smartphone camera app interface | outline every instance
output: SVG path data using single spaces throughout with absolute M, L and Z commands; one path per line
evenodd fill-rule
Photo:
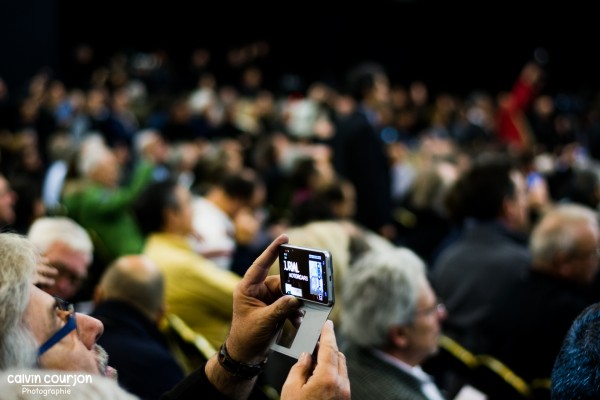
M 282 278 L 284 286 L 284 293 L 293 295 L 308 300 L 328 305 L 329 302 L 326 279 L 326 258 L 324 254 L 319 252 L 298 249 L 284 248 L 280 254 L 282 265 Z

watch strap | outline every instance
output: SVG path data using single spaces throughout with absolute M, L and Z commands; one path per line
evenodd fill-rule
M 223 343 L 220 348 L 218 355 L 219 364 L 227 371 L 233 375 L 242 379 L 252 379 L 261 373 L 266 365 L 267 359 L 257 364 L 249 364 L 237 361 L 230 357 L 227 351 L 225 343 Z

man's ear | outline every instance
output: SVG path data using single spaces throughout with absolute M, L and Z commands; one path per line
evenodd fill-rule
M 95 305 L 97 305 L 102 302 L 105 298 L 106 295 L 105 290 L 101 285 L 97 285 L 95 288 L 93 295 L 93 301 Z
M 515 199 L 509 196 L 504 196 L 502 203 L 502 217 L 510 221 L 512 218 L 513 213 L 514 215 L 516 205 L 515 203 Z
M 154 323 L 155 322 L 159 327 L 161 323 L 166 317 L 167 313 L 167 305 L 163 303 L 156 315 Z
M 393 325 L 389 330 L 389 336 L 390 342 L 397 348 L 402 349 L 406 348 L 409 344 L 410 339 L 408 333 L 408 328 L 404 326 L 400 325 Z

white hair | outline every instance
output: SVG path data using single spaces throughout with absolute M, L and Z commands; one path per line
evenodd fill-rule
M 30 367 L 35 365 L 37 345 L 32 333 L 25 323 L 24 318 L 25 311 L 30 300 L 30 292 L 33 276 L 40 256 L 32 244 L 26 237 L 12 233 L 0 233 L 0 294 L 0 369 Z
M 134 137 L 134 150 L 136 155 L 141 156 L 147 149 L 151 145 L 155 143 L 161 139 L 160 132 L 156 129 L 152 128 L 149 128 L 138 131 Z
M 342 298 L 344 306 L 341 311 L 341 332 L 344 338 L 360 346 L 371 347 L 382 347 L 388 343 L 389 330 L 392 326 L 410 324 L 415 316 L 417 301 L 422 284 L 426 279 L 424 262 L 412 251 L 406 248 L 395 247 L 385 250 L 369 251 L 359 258 L 351 267 L 345 276 L 342 285 Z
M 41 254 L 45 254 L 48 250 L 55 242 L 59 242 L 63 243 L 72 250 L 86 254 L 89 262 L 91 262 L 93 251 L 93 243 L 88 233 L 85 229 L 70 218 L 57 216 L 53 217 L 41 217 L 35 220 L 30 227 L 27 234 L 32 243 L 37 247 Z
M 111 152 L 104 139 L 100 134 L 94 133 L 86 137 L 81 143 L 79 148 L 77 169 L 79 174 L 83 177 L 88 177 L 105 158 L 107 154 Z

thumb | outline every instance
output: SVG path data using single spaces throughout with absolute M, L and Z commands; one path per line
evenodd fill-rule
M 300 356 L 297 363 L 293 365 L 289 372 L 287 377 L 282 388 L 282 391 L 286 389 L 295 392 L 301 389 L 302 387 L 307 381 L 310 375 L 312 366 L 312 361 L 311 357 L 308 353 L 304 352 Z
M 268 307 L 270 309 L 268 313 L 273 320 L 279 321 L 292 315 L 293 311 L 298 310 L 302 304 L 300 300 L 290 295 L 285 295 L 278 299 Z

